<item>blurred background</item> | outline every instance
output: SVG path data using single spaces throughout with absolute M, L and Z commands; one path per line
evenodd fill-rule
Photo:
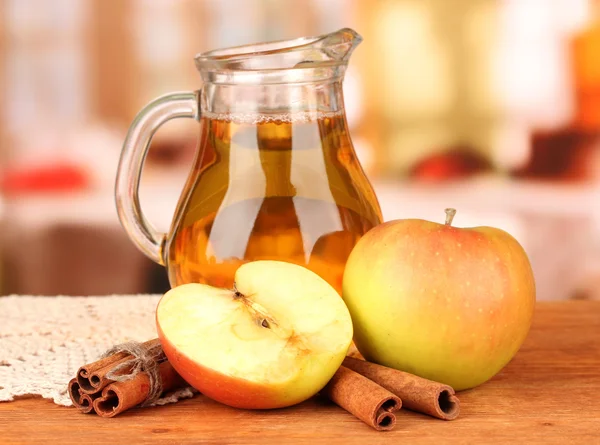
M 85 295 L 118 293 L 161 292 L 167 288 L 165 271 L 138 252 L 118 224 L 113 197 L 113 184 L 122 142 L 134 115 L 152 98 L 175 90 L 198 90 L 201 81 L 192 61 L 195 53 L 227 46 L 325 33 L 350 26 L 365 38 L 352 58 L 344 85 L 347 114 L 356 151 L 378 194 L 385 219 L 417 217 L 443 222 L 445 207 L 457 207 L 456 226 L 489 225 L 506 229 L 522 243 L 532 260 L 540 300 L 600 297 L 600 1 L 585 0 L 0 0 L 0 294 L 16 293 Z M 160 230 L 167 230 L 195 149 L 198 123 L 180 119 L 161 128 L 155 138 L 144 171 L 140 198 L 146 215 Z

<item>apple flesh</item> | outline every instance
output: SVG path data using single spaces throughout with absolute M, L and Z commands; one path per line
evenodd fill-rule
M 525 339 L 530 327 L 535 303 L 535 287 L 533 274 L 527 255 L 519 243 L 508 233 L 493 227 L 458 228 L 451 225 L 454 209 L 449 209 L 446 225 L 415 219 L 390 221 L 375 227 L 362 237 L 349 256 L 343 279 L 343 297 L 350 311 L 354 326 L 356 346 L 363 356 L 368 360 L 450 385 L 456 390 L 472 388 L 488 380 L 497 373 L 513 358 Z
M 221 289 L 202 284 L 185 284 L 169 290 L 159 302 L 156 315 L 158 332 L 165 354 L 177 372 L 190 384 L 208 397 L 233 407 L 259 409 L 286 407 L 306 400 L 322 389 L 340 366 L 352 341 L 353 330 L 350 315 L 343 301 L 333 287 L 310 270 L 294 264 L 276 261 L 257 261 L 243 264 L 235 273 L 235 290 Z

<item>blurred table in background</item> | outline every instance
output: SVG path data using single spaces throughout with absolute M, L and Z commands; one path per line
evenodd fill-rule
M 521 181 L 492 177 L 481 177 L 442 185 L 395 181 L 374 181 L 374 187 L 379 198 L 385 220 L 401 218 L 421 218 L 443 223 L 445 207 L 454 207 L 458 211 L 454 225 L 461 227 L 484 225 L 499 227 L 514 235 L 528 252 L 534 269 L 539 295 L 548 300 L 575 298 L 600 298 L 600 186 L 582 184 L 574 185 Z M 15 199 L 5 204 L 1 246 L 6 267 L 3 291 L 27 294 L 76 294 L 80 295 L 147 292 L 151 275 L 161 268 L 145 258 L 128 239 L 118 222 L 112 189 L 72 195 L 42 196 Z M 161 231 L 168 231 L 187 171 L 174 170 L 169 172 L 155 172 L 145 175 L 140 192 L 142 207 L 147 218 Z M 2 220 L 2 204 L 0 200 L 0 220 Z

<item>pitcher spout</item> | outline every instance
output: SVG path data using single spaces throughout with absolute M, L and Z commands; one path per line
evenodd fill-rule
M 313 44 L 315 48 L 319 48 L 332 60 L 341 63 L 347 63 L 355 48 L 361 43 L 363 39 L 357 32 L 350 28 L 344 28 L 335 32 L 318 37 L 316 41 Z

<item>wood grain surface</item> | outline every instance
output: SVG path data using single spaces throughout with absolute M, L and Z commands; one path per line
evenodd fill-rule
M 238 410 L 221 405 L 201 396 L 172 405 L 143 409 L 134 409 L 112 420 L 81 414 L 76 409 L 56 406 L 50 401 L 39 399 L 26 399 L 0 404 L 0 444 L 38 443 L 49 444 L 136 444 L 140 443 L 195 444 L 357 444 L 399 443 L 406 444 L 481 444 L 485 443 L 552 444 L 600 444 L 600 302 L 573 301 L 569 302 L 540 302 L 537 306 L 533 326 L 526 343 L 512 362 L 491 381 L 475 389 L 459 393 L 462 411 L 458 420 L 447 422 L 403 410 L 399 412 L 396 430 L 389 432 L 375 432 L 351 415 L 326 400 L 316 398 L 292 408 L 262 412 Z

